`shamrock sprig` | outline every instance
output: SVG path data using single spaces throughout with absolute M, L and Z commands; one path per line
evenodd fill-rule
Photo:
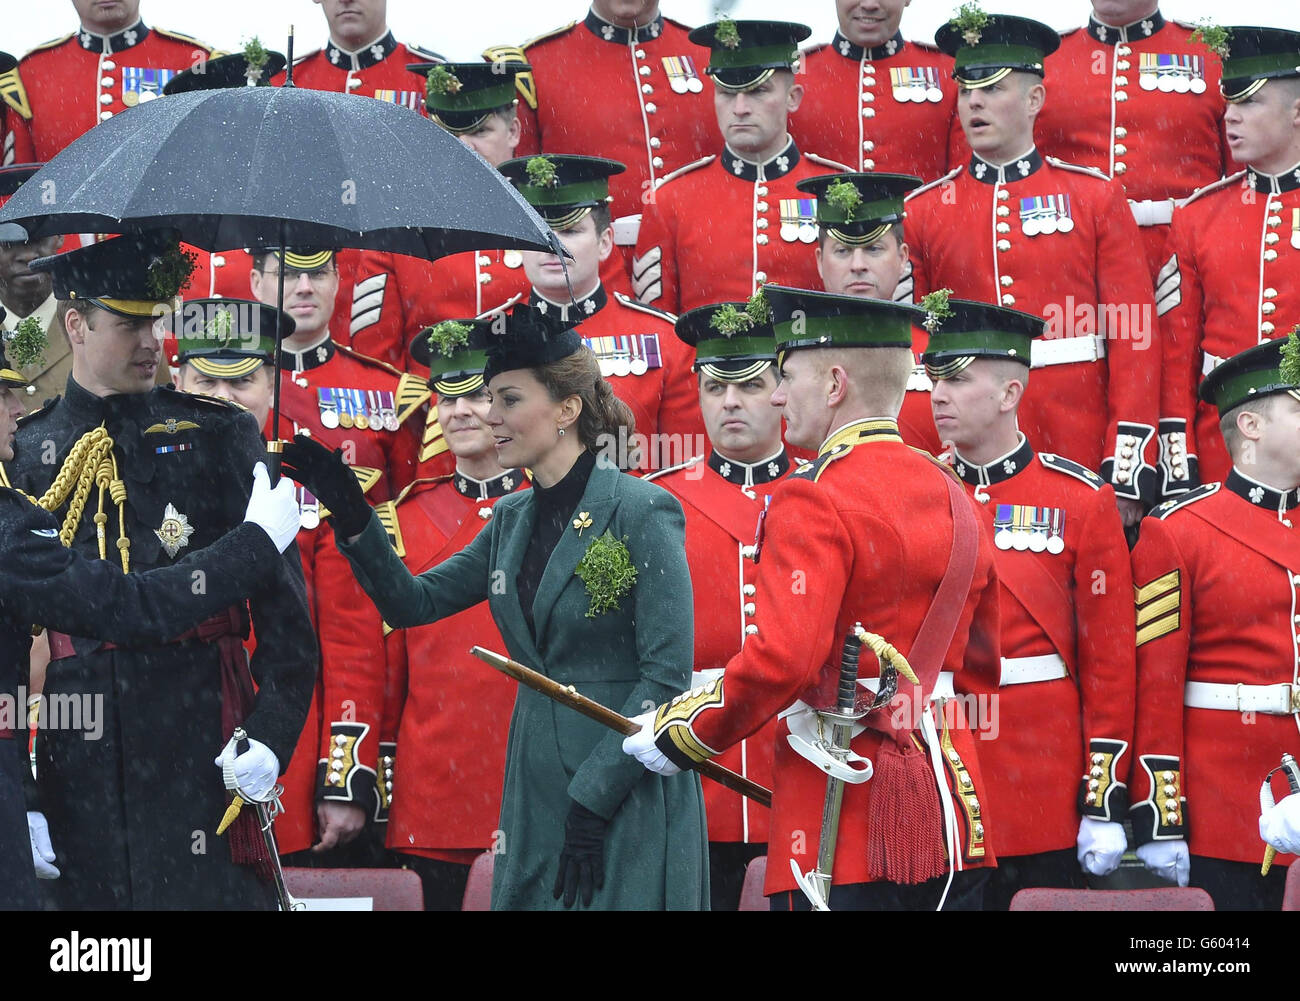
M 11 363 L 20 368 L 44 363 L 44 351 L 48 345 L 48 339 L 45 329 L 36 316 L 30 315 L 18 323 L 8 345 Z
M 1228 57 L 1229 51 L 1230 29 L 1217 24 L 1206 18 L 1197 22 L 1197 27 L 1189 37 L 1189 41 L 1196 42 L 1203 44 L 1222 58 Z
M 739 32 L 733 19 L 725 15 L 720 15 L 714 30 L 715 39 L 719 45 L 729 49 L 738 49 L 741 42 Z
M 146 280 L 146 287 L 150 295 L 157 300 L 168 300 L 176 297 L 189 280 L 196 266 L 197 257 L 194 253 L 181 250 L 179 246 L 173 246 L 161 254 L 148 268 Z
M 269 59 L 269 53 L 255 34 L 245 45 L 243 52 L 246 67 L 245 72 L 247 78 L 256 83 L 265 83 L 262 79 L 264 69 Z
M 956 11 L 948 23 L 955 29 L 962 32 L 963 40 L 970 46 L 975 46 L 980 43 L 982 31 L 987 25 L 990 19 L 989 15 L 979 7 L 978 3 L 970 2 L 962 4 Z
M 852 222 L 856 211 L 863 205 L 863 199 L 861 193 L 851 182 L 841 180 L 834 182 L 827 187 L 825 197 L 828 204 L 842 212 L 845 216 L 846 221 Z
M 446 95 L 459 93 L 463 89 L 463 85 L 457 76 L 443 65 L 436 65 L 427 72 L 427 81 L 426 92 L 430 95 Z
M 926 315 L 922 325 L 931 333 L 942 324 L 942 321 L 953 316 L 954 312 L 948 301 L 954 290 L 943 288 L 924 295 L 919 305 Z
M 632 565 L 626 544 L 627 538 L 617 539 L 607 529 L 602 535 L 592 540 L 577 567 L 574 574 L 583 580 L 590 602 L 586 617 L 593 618 L 610 610 L 620 608 L 619 599 L 627 595 L 637 580 L 637 568 Z
M 537 187 L 556 187 L 558 183 L 558 176 L 554 163 L 542 156 L 535 156 L 528 160 L 525 168 L 530 185 Z
M 469 335 L 473 327 L 469 324 L 451 320 L 445 320 L 428 329 L 427 334 L 431 348 L 444 356 L 450 356 L 460 349 L 468 346 Z
M 1282 381 L 1291 385 L 1300 386 L 1300 324 L 1298 324 L 1287 336 L 1281 352 L 1282 356 L 1280 371 Z

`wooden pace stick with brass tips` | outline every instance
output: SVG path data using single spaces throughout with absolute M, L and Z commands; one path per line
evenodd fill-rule
M 631 736 L 641 731 L 641 725 L 615 711 L 578 693 L 574 687 L 561 684 L 548 677 L 509 658 L 475 645 L 470 652 L 496 669 L 534 690 L 625 736 Z M 772 794 L 770 790 L 712 761 L 692 765 L 700 774 L 770 809 Z

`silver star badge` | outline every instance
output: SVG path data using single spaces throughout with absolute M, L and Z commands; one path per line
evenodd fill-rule
M 1249 496 L 1252 501 L 1257 504 L 1261 503 L 1264 497 L 1264 490 L 1260 487 L 1257 486 L 1252 488 L 1249 492 Z
M 1008 475 L 1013 474 L 1017 468 L 1017 464 L 1011 460 L 1005 460 L 1002 465 L 1004 472 Z
M 170 558 L 174 558 L 181 548 L 188 546 L 190 537 L 195 529 L 190 525 L 186 516 L 178 511 L 173 504 L 168 503 L 165 509 L 162 525 L 154 531 Z

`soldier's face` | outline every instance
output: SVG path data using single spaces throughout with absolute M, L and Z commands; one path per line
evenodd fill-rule
M 17 421 L 25 412 L 21 398 L 11 387 L 0 387 L 0 461 L 11 461 L 14 457 L 13 447 Z
M 794 84 L 792 74 L 778 71 L 757 87 L 749 91 L 733 92 L 714 86 L 715 108 L 719 129 L 730 148 L 753 159 L 759 159 L 778 152 L 786 136 L 788 115 L 799 108 L 803 94 L 802 85 Z
M 964 369 L 951 377 L 935 381 L 931 394 L 931 405 L 938 437 L 945 446 L 954 445 L 960 450 L 969 452 L 975 450 L 1002 416 L 1012 410 L 1020 397 L 1020 390 L 1010 390 L 1008 385 L 1015 384 L 1023 388 L 1023 384 L 1006 378 L 1009 372 L 997 362 L 975 359 Z
M 1257 427 L 1259 432 L 1258 440 L 1254 443 L 1255 467 L 1271 486 L 1288 489 L 1300 486 L 1300 403 L 1287 393 L 1274 394 Z M 1244 459 L 1237 456 L 1237 464 L 1253 476 L 1248 456 Z
M 527 369 L 519 369 L 495 374 L 489 387 L 490 404 L 487 420 L 494 438 L 498 464 L 503 468 L 534 467 L 552 451 L 561 439 L 557 429 L 565 423 L 565 405 L 552 400 L 546 387 Z M 575 434 L 577 429 L 571 427 L 566 433 Z
M 66 315 L 65 326 L 73 352 L 73 375 L 80 386 L 97 396 L 144 393 L 152 389 L 161 351 L 161 329 L 152 317 L 130 317 L 95 308 L 87 318 L 72 309 Z
M 1034 118 L 1042 106 L 1045 89 L 1025 79 L 1026 74 L 1013 73 L 988 86 L 973 89 L 962 86 L 958 88 L 958 112 L 963 130 L 974 152 L 995 163 L 1003 163 L 1010 158 L 1027 152 L 1032 142 Z
M 817 449 L 829 433 L 832 414 L 827 402 L 832 389 L 829 371 L 821 358 L 822 352 L 798 350 L 786 355 L 780 370 L 780 380 L 770 398 L 770 405 L 779 408 L 786 423 L 785 439 L 790 445 L 813 450 Z
M 508 116 L 508 121 L 499 114 L 494 113 L 489 115 L 481 125 L 472 132 L 458 134 L 457 138 L 464 144 L 478 153 L 494 167 L 514 156 L 514 152 L 520 141 L 520 126 L 517 116 L 512 113 Z
M 1127 25 L 1153 14 L 1158 7 L 1158 0 L 1092 0 L 1093 13 L 1102 23 L 1118 27 Z
M 648 24 L 658 14 L 658 0 L 593 0 L 592 8 L 597 15 L 608 22 L 626 27 Z
M 835 0 L 840 33 L 855 45 L 865 48 L 875 48 L 885 43 L 899 31 L 903 10 L 910 5 L 911 0 Z
M 356 46 L 368 43 L 378 38 L 386 24 L 386 0 L 313 0 L 323 8 L 333 38 L 347 46 Z
M 701 374 L 699 382 L 699 403 L 711 443 L 726 457 L 740 461 L 752 463 L 770 456 L 778 449 L 781 439 L 781 414 L 769 403 L 777 382 L 770 367 L 756 377 L 740 383 L 723 382 Z
M 271 409 L 273 394 L 273 370 L 268 364 L 244 376 L 233 379 L 213 378 L 202 373 L 189 364 L 181 365 L 177 386 L 182 391 L 209 396 L 236 402 L 251 412 L 257 420 L 259 427 L 265 427 Z
M 437 398 L 437 415 L 449 449 L 456 458 L 469 459 L 495 458 L 495 441 L 492 430 L 488 425 L 488 414 L 493 400 L 484 388 L 474 393 L 453 398 L 439 394 Z
M 598 234 L 593 216 L 589 213 L 571 227 L 555 231 L 561 242 L 573 257 L 563 261 L 559 256 L 540 252 L 527 251 L 522 254 L 525 274 L 536 289 L 552 302 L 570 302 L 569 285 L 577 297 L 589 296 L 598 282 L 601 263 L 609 257 L 614 248 L 612 228 L 607 227 Z M 568 270 L 568 282 L 565 277 L 566 265 Z
M 286 271 L 284 287 L 284 310 L 292 316 L 295 322 L 294 341 L 304 344 L 310 337 L 328 329 L 339 284 L 339 277 L 336 265 L 332 262 L 324 268 L 309 273 L 290 268 Z M 263 271 L 253 270 L 250 274 L 250 283 L 253 297 L 264 304 L 276 306 L 278 296 L 278 274 L 279 262 L 273 254 L 266 258 Z
M 73 5 L 83 26 L 90 30 L 100 34 L 111 34 L 130 26 L 139 19 L 139 0 L 73 0 Z
M 826 292 L 873 299 L 891 299 L 908 259 L 907 245 L 899 242 L 891 232 L 886 231 L 882 236 L 868 244 L 860 246 L 851 246 L 830 235 L 816 248 L 817 267 Z
M 0 242 L 0 291 L 6 298 L 39 303 L 50 295 L 52 288 L 52 275 L 47 272 L 34 273 L 27 268 L 34 259 L 56 254 L 63 240 L 63 236 L 56 235 L 30 242 Z
M 1297 137 L 1300 132 L 1300 89 L 1293 80 L 1267 82 L 1252 95 L 1240 102 L 1227 104 L 1224 116 L 1225 133 L 1234 162 L 1252 165 L 1267 173 L 1278 173 L 1294 165 Z

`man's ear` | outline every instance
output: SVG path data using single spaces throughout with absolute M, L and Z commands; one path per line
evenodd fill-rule
M 802 84 L 796 82 L 791 86 L 787 100 L 787 113 L 792 114 L 796 112 L 800 106 L 805 93 L 805 90 Z
M 87 320 L 78 310 L 68 309 L 64 317 L 64 327 L 70 343 L 81 345 L 85 344 L 85 334 L 88 328 Z
M 842 365 L 834 364 L 828 368 L 827 372 L 829 379 L 827 402 L 828 406 L 835 406 L 843 402 L 848 395 L 849 381 L 846 369 Z

